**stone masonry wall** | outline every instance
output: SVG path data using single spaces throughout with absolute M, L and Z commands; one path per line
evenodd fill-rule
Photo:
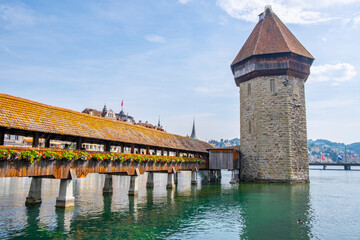
M 246 82 L 240 83 L 240 125 L 241 149 L 243 156 L 240 175 L 242 180 L 249 181 L 308 181 L 308 166 L 307 147 L 304 81 L 296 78 L 285 76 L 275 76 L 271 77 L 259 77 Z M 271 92 L 270 85 L 270 79 L 274 79 L 275 90 Z M 249 83 L 251 89 L 249 94 Z

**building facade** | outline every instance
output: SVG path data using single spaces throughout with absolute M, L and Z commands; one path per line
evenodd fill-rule
M 127 113 L 126 115 L 122 108 L 119 113 L 116 113 L 111 109 L 108 110 L 106 104 L 105 104 L 102 111 L 99 111 L 95 109 L 89 108 L 84 109 L 82 112 L 90 115 L 107 118 L 123 122 L 125 122 L 136 125 L 142 126 L 142 127 L 154 129 L 160 131 L 165 131 L 163 127 L 162 127 L 160 123 L 160 118 L 157 125 L 154 125 L 150 123 L 147 122 L 149 121 L 142 122 L 140 119 L 137 123 L 134 118 L 128 114 Z
M 240 179 L 246 181 L 291 182 L 307 182 L 309 178 L 306 121 L 305 98 L 304 84 L 310 73 L 310 67 L 314 59 L 274 13 L 269 5 L 263 13 L 259 15 L 259 21 L 231 65 L 236 84 L 240 90 L 240 133 L 242 158 L 240 172 Z

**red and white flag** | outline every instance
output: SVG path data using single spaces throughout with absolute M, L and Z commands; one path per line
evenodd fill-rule
M 321 159 L 324 160 L 325 160 L 325 157 L 323 155 Z
M 123 106 L 123 101 L 122 99 L 121 106 L 122 108 Z

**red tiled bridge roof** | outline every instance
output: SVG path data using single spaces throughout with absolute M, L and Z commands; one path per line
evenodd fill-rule
M 61 135 L 116 142 L 126 143 L 181 150 L 197 152 L 207 152 L 206 148 L 213 148 L 210 144 L 199 140 L 159 131 L 118 121 L 90 115 L 70 110 L 52 106 L 17 97 L 0 93 L 0 127 L 4 127 L 8 129 L 13 129 Z

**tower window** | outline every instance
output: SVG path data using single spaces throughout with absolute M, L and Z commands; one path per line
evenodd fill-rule
M 275 83 L 274 79 L 270 79 L 270 91 L 273 92 L 275 91 Z
M 249 134 L 251 134 L 251 120 L 249 120 L 248 124 L 249 126 L 248 131 L 249 129 Z
M 249 96 L 251 93 L 251 83 L 248 83 L 247 87 L 248 93 Z

